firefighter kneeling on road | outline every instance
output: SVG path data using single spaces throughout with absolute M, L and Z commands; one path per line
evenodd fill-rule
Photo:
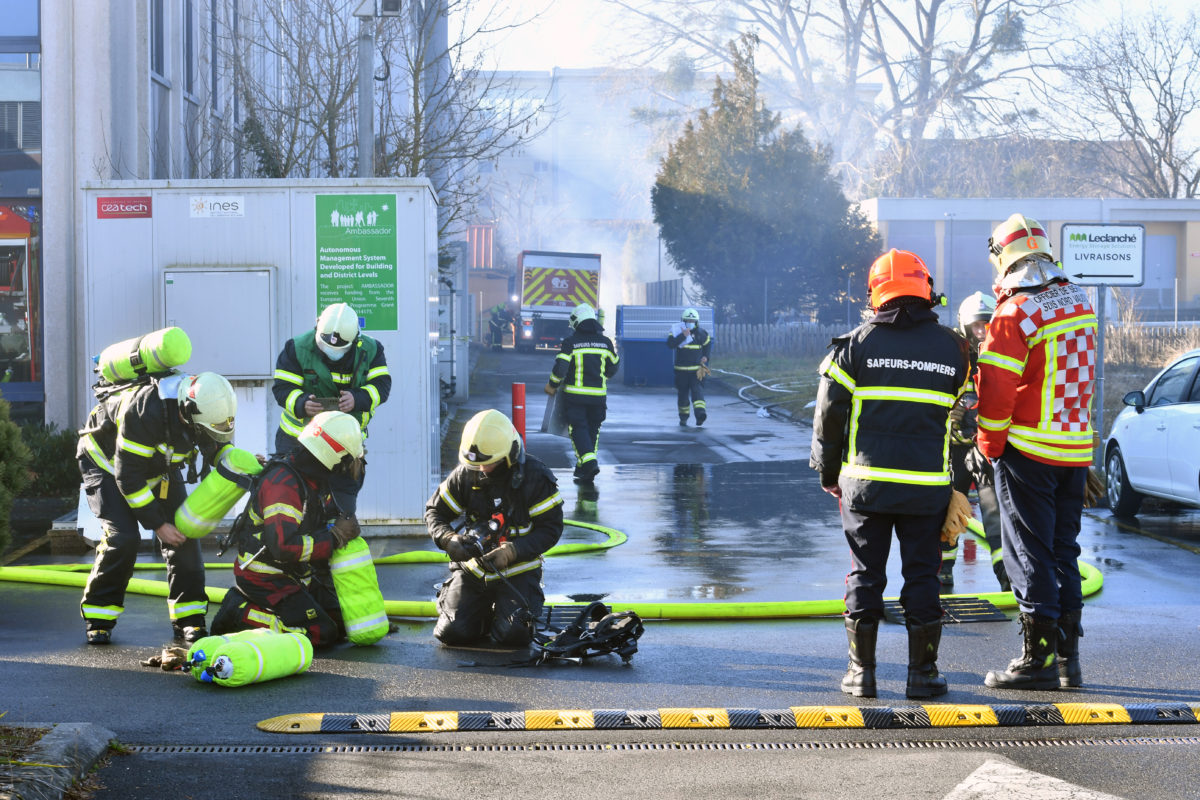
M 964 339 L 941 325 L 931 308 L 941 299 L 932 292 L 932 280 L 923 261 L 912 253 L 893 249 L 876 260 L 869 273 L 870 300 L 875 316 L 845 336 L 834 339 L 831 353 L 821 362 L 810 465 L 819 472 L 822 489 L 838 499 L 853 566 L 846 580 L 846 625 L 851 663 L 841 683 L 842 691 L 855 696 L 876 697 L 875 658 L 878 623 L 884 615 L 883 595 L 892 531 L 899 543 L 904 583 L 899 596 L 906 616 L 909 651 L 906 697 L 923 698 L 944 694 L 948 686 L 936 666 L 942 626 L 938 576 L 941 532 L 952 497 L 948 456 L 948 415 L 967 382 L 968 350 Z
M 167 566 L 168 606 L 176 641 L 187 645 L 206 635 L 205 620 L 207 601 L 204 584 L 204 568 L 198 539 L 188 539 L 174 525 L 175 512 L 187 497 L 180 469 L 185 462 L 189 465 L 189 480 L 195 482 L 195 457 L 203 453 L 206 465 L 213 463 L 216 451 L 233 438 L 236 396 L 226 378 L 210 371 L 192 375 L 173 374 L 121 389 L 100 397 L 81 432 L 76 454 L 89 507 L 102 524 L 103 536 L 81 602 L 88 644 L 101 645 L 111 642 L 111 632 L 123 611 L 124 594 L 133 573 L 141 538 L 139 527 L 153 531 Z
M 978 429 L 977 412 L 978 397 L 972 380 L 950 414 L 951 429 L 950 448 L 952 483 L 954 490 L 966 495 L 972 484 L 976 485 L 986 546 L 990 551 L 993 570 L 1002 591 L 1008 591 L 1011 587 L 1003 559 L 1000 516 L 992 467 L 975 445 L 975 437 Z M 970 347 L 971 375 L 975 372 L 979 349 L 996 306 L 993 297 L 976 291 L 961 303 L 958 310 L 959 331 L 967 340 Z M 942 543 L 942 561 L 939 579 L 944 586 L 953 586 L 953 568 L 958 550 L 956 541 Z
M 426 505 L 425 518 L 432 540 L 450 556 L 450 575 L 437 595 L 438 618 L 433 635 L 446 645 L 473 645 L 490 635 L 496 645 L 518 647 L 532 642 L 535 621 L 545 603 L 541 587 L 542 555 L 557 543 L 563 531 L 562 499 L 552 472 L 539 460 L 526 454 L 521 438 L 507 416 L 493 409 L 477 413 L 463 429 L 458 465 L 442 483 Z M 461 517 L 463 523 L 456 528 L 453 523 Z
M 363 436 L 357 420 L 346 413 L 333 411 L 316 414 L 300 431 L 297 448 L 268 462 L 258 479 L 243 516 L 235 523 L 233 535 L 239 551 L 234 566 L 235 585 L 227 594 L 213 621 L 213 634 L 223 634 L 254 627 L 303 632 L 315 647 L 329 646 L 345 638 L 346 633 L 329 566 L 333 551 L 361 534 L 356 517 L 344 514 L 334 501 L 331 482 L 339 474 L 355 480 L 362 464 Z

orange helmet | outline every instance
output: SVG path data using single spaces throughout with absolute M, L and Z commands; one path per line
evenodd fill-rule
M 913 253 L 893 248 L 881 256 L 872 264 L 869 274 L 870 303 L 872 308 L 877 309 L 888 301 L 899 297 L 910 296 L 924 299 L 933 304 L 932 285 L 932 277 L 922 259 Z

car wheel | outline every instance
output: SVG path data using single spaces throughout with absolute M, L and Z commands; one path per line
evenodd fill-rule
M 1125 467 L 1119 446 L 1114 446 L 1109 452 L 1106 463 L 1106 493 L 1110 509 L 1115 517 L 1132 517 L 1138 513 L 1144 496 L 1138 492 L 1130 485 L 1126 476 Z

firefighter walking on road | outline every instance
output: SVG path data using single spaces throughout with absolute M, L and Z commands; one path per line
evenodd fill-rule
M 89 508 L 102 524 L 103 533 L 81 602 L 88 644 L 108 644 L 117 621 L 123 612 L 125 592 L 133 573 L 141 538 L 139 527 L 153 532 L 166 562 L 169 612 L 176 641 L 188 645 L 206 634 L 205 620 L 207 601 L 199 540 L 186 538 L 174 525 L 175 512 L 187 497 L 181 466 L 189 465 L 188 479 L 194 482 L 196 458 L 202 454 L 206 465 L 212 464 L 220 447 L 232 441 L 237 402 L 232 385 L 222 376 L 209 371 L 193 375 L 174 374 L 96 395 L 98 400 L 80 434 L 77 456 Z
M 992 567 L 1001 589 L 1007 592 L 1011 587 L 1002 556 L 1000 513 L 994 485 L 994 474 L 990 464 L 974 444 L 978 427 L 977 394 L 972 380 L 950 414 L 951 428 L 950 448 L 952 487 L 965 496 L 973 484 L 977 491 L 986 548 L 990 550 Z M 996 306 L 993 297 L 976 291 L 961 303 L 958 310 L 958 330 L 967 340 L 970 347 L 971 375 L 975 373 L 979 349 Z M 957 542 L 942 541 L 942 562 L 938 577 L 943 586 L 953 586 L 953 568 L 957 553 Z
M 1097 321 L 1085 290 L 1071 283 L 1053 257 L 1047 231 L 1037 221 L 1016 213 L 995 229 L 989 241 L 990 260 L 995 268 L 997 306 L 979 356 L 979 420 L 978 447 L 993 465 L 1000 508 L 1005 563 L 1019 609 L 1024 651 L 1003 670 L 989 671 L 984 682 L 991 687 L 1038 690 L 1082 686 L 1078 649 L 1083 608 L 1078 539 L 1093 444 L 1090 414 L 1095 374 Z
M 839 499 L 843 524 L 852 559 L 852 570 L 846 578 L 845 615 L 850 662 L 840 689 L 853 696 L 876 697 L 876 638 L 884 610 L 887 562 L 893 531 L 899 544 L 904 582 L 899 598 L 906 617 L 909 650 L 906 697 L 923 698 L 944 694 L 948 686 L 936 667 L 942 628 L 938 576 L 941 532 L 952 496 L 948 456 L 948 416 L 968 378 L 968 352 L 964 339 L 941 325 L 931 308 L 941 299 L 932 292 L 932 279 L 923 261 L 913 253 L 893 249 L 876 260 L 869 273 L 870 303 L 876 314 L 867 322 L 835 341 L 820 367 L 810 465 L 818 471 L 823 490 Z
M 686 427 L 690 416 L 694 413 L 696 426 L 702 426 L 706 420 L 707 414 L 702 384 L 703 377 L 708 371 L 707 365 L 713 340 L 713 335 L 699 327 L 699 314 L 695 308 L 688 308 L 681 314 L 681 322 L 674 325 L 667 337 L 667 346 L 674 350 L 674 380 L 677 393 L 677 402 L 680 427 Z
M 574 478 L 576 483 L 591 484 L 600 470 L 597 458 L 597 447 L 600 428 L 606 417 L 607 381 L 615 375 L 619 367 L 619 359 L 612 342 L 603 332 L 594 309 L 589 303 L 580 303 L 573 311 L 569 323 L 572 331 L 562 342 L 545 390 L 550 396 L 562 391 L 560 401 L 564 402 L 569 431 L 576 456 Z

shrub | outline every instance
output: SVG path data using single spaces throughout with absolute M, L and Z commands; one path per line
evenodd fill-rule
M 6 550 L 11 539 L 10 528 L 10 515 L 14 498 L 23 490 L 29 480 L 28 469 L 31 459 L 30 451 L 22 441 L 20 430 L 11 419 L 9 402 L 0 397 L 0 552 Z
M 59 429 L 55 424 L 34 423 L 21 426 L 21 437 L 31 453 L 30 483 L 21 496 L 36 497 L 64 497 L 76 495 L 80 484 L 80 474 L 75 454 L 79 437 L 76 431 Z

